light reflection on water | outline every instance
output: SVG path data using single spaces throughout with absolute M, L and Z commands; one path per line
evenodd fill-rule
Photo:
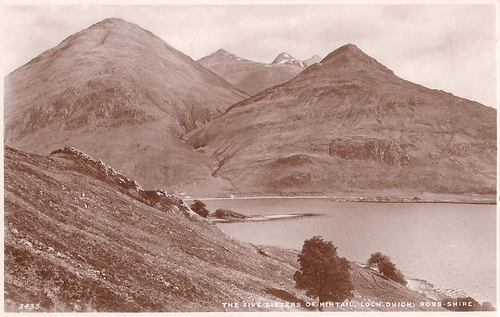
M 371 254 L 378 251 L 389 256 L 401 271 L 408 277 L 425 279 L 439 288 L 462 290 L 480 301 L 496 302 L 496 207 L 492 205 L 361 203 L 334 202 L 327 199 L 252 199 L 250 200 L 219 200 L 205 201 L 209 210 L 214 211 L 218 208 L 226 208 L 249 215 L 308 213 L 320 213 L 324 216 L 291 219 L 276 221 L 218 224 L 219 228 L 235 238 L 256 244 L 271 245 L 300 249 L 304 240 L 316 235 L 333 242 L 338 248 L 339 254 L 350 260 L 365 262 Z

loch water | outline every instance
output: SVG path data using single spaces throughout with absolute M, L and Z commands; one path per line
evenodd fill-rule
M 204 201 L 212 212 L 219 208 L 225 208 L 248 215 L 315 213 L 321 216 L 258 222 L 228 223 L 218 223 L 218 227 L 234 238 L 259 245 L 272 245 L 300 250 L 305 239 L 315 236 L 320 236 L 337 246 L 339 255 L 353 261 L 364 263 L 373 252 L 380 252 L 389 256 L 406 277 L 426 280 L 437 288 L 448 291 L 462 291 L 480 301 L 496 302 L 496 205 L 484 205 L 417 203 L 372 203 L 336 202 L 329 199 L 283 198 L 272 198 L 268 199 L 229 199 Z

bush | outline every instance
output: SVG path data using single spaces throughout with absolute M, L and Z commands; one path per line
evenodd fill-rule
M 368 265 L 377 267 L 380 273 L 386 277 L 398 283 L 406 286 L 407 282 L 402 272 L 397 269 L 395 264 L 390 261 L 390 258 L 384 255 L 379 252 L 375 252 L 377 253 L 372 254 L 368 260 Z
M 321 303 L 327 301 L 342 302 L 347 299 L 353 297 L 354 288 L 350 279 L 350 266 L 348 261 L 344 258 L 337 255 L 337 248 L 329 241 L 325 241 L 320 237 L 317 236 L 305 241 L 301 252 L 298 257 L 298 261 L 300 264 L 300 270 L 295 272 L 293 277 L 296 283 L 298 289 L 306 290 L 306 294 L 314 298 L 319 298 L 319 308 L 321 311 Z
M 195 200 L 193 204 L 190 205 L 190 208 L 199 215 L 205 218 L 207 218 L 210 212 L 206 209 L 206 204 L 198 200 Z
M 481 306 L 482 306 L 482 310 L 485 311 L 495 311 L 495 309 L 493 305 L 489 302 L 483 302 Z

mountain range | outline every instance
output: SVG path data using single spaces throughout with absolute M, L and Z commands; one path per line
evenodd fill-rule
M 285 53 L 279 54 L 273 62 L 269 64 L 256 62 L 241 58 L 220 48 L 219 50 L 214 53 L 200 59 L 197 61 L 203 66 L 225 79 L 234 86 L 240 90 L 250 95 L 253 95 L 266 89 L 288 81 L 292 79 L 306 67 L 305 63 Z
M 271 88 L 232 106 L 224 115 L 187 134 L 185 140 L 199 150 L 219 161 L 218 169 L 213 174 L 230 180 L 235 193 L 276 194 L 346 194 L 369 195 L 377 194 L 419 196 L 426 193 L 447 194 L 493 195 L 496 191 L 496 114 L 494 109 L 444 92 L 430 89 L 401 79 L 386 67 L 367 55 L 354 45 L 348 44 L 332 52 L 319 63 L 309 67 L 287 83 Z
M 5 143 L 28 152 L 46 154 L 58 147 L 73 146 L 104 160 L 121 172 L 131 176 L 147 187 L 186 192 L 193 195 L 270 195 L 389 196 L 411 198 L 435 198 L 446 194 L 472 201 L 476 197 L 493 197 L 496 192 L 496 113 L 493 109 L 472 101 L 406 81 L 352 44 L 336 49 L 323 59 L 303 70 L 303 66 L 319 59 L 302 62 L 283 52 L 272 64 L 256 63 L 221 50 L 196 62 L 146 30 L 119 19 L 107 19 L 69 37 L 56 47 L 45 52 L 9 75 L 5 81 Z
M 416 202 L 449 199 L 454 202 L 482 202 L 496 199 L 496 110 L 445 92 L 408 82 L 351 43 L 334 50 L 323 59 L 315 56 L 302 62 L 283 52 L 272 64 L 257 63 L 220 50 L 197 62 L 146 30 L 120 19 L 107 19 L 78 32 L 8 75 L 5 80 L 4 126 L 4 305 L 7 312 L 43 311 L 125 312 L 250 311 L 306 311 L 305 303 L 316 301 L 295 287 L 293 276 L 299 267 L 297 250 L 259 246 L 234 240 L 208 220 L 198 215 L 171 191 L 196 196 L 321 196 L 389 201 L 394 198 Z M 363 307 L 362 302 L 427 302 L 430 306 L 400 307 L 396 310 L 444 310 L 435 303 L 441 298 L 415 280 L 419 293 L 390 280 L 371 268 L 351 261 L 350 273 L 355 292 L 350 302 L 358 308 L 331 308 L 335 310 L 395 311 L 393 307 Z M 303 306 L 224 306 L 224 302 L 253 303 L 297 303 Z

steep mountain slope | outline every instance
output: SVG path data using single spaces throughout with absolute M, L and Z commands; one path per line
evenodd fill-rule
M 387 194 L 413 198 L 424 194 L 494 195 L 496 182 L 496 114 L 494 109 L 441 91 L 432 90 L 404 80 L 350 43 L 332 52 L 318 64 L 312 65 L 291 81 L 263 92 L 231 107 L 225 115 L 184 136 L 188 142 L 219 161 L 219 166 L 214 175 L 230 180 L 235 193 L 270 194 L 315 193 L 372 195 Z
M 303 69 L 295 65 L 285 64 L 268 64 L 255 62 L 241 58 L 222 49 L 198 60 L 200 64 L 209 69 L 226 80 L 240 90 L 245 92 L 251 96 L 266 89 L 276 85 L 281 84 L 295 77 Z
M 181 135 L 221 114 L 231 105 L 243 99 L 246 95 L 151 33 L 134 24 L 118 19 L 107 19 L 69 37 L 57 46 L 43 53 L 5 78 L 5 140 L 7 144 L 36 153 L 46 153 L 52 149 L 68 145 L 80 148 L 111 163 L 119 170 L 135 177 L 148 187 L 163 187 L 209 174 L 212 162 L 201 155 L 192 152 L 191 148 L 179 139 Z
M 314 64 L 318 63 L 323 59 L 320 57 L 321 56 L 315 55 L 308 59 L 303 61 L 303 62 L 307 67 Z
M 271 247 L 263 248 L 236 241 L 191 211 L 181 200 L 162 191 L 145 191 L 134 181 L 116 172 L 107 165 L 71 148 L 54 151 L 49 157 L 30 154 L 7 147 L 5 151 L 5 264 L 5 311 L 12 312 L 54 311 L 122 311 L 126 312 L 167 311 L 261 311 L 304 310 L 304 301 L 314 301 L 294 288 L 292 277 L 297 268 L 297 252 Z M 356 295 L 352 302 L 360 310 L 392 310 L 384 307 L 362 308 L 359 303 L 368 301 L 431 301 L 427 298 L 384 278 L 377 273 L 353 263 L 351 274 Z M 301 308 L 279 306 L 289 302 L 302 304 Z M 242 302 L 261 303 L 261 307 L 244 307 Z M 223 307 L 223 302 L 240 303 L 241 307 Z M 265 307 L 264 303 L 276 305 Z

